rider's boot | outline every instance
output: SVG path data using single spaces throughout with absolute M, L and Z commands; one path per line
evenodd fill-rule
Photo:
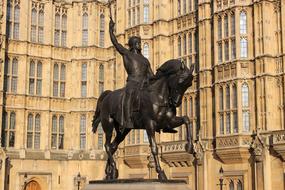
M 124 113 L 125 118 L 124 116 L 124 123 L 123 127 L 126 128 L 134 128 L 133 123 L 131 119 L 131 99 L 129 95 L 128 95 L 124 98 L 126 98 L 124 108 L 125 112 Z

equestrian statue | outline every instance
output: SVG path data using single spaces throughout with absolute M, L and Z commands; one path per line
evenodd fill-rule
M 156 171 L 158 175 L 159 180 L 163 181 L 168 180 L 160 165 L 158 157 L 158 150 L 155 138 L 155 133 L 159 132 L 173 133 L 177 132 L 174 128 L 179 127 L 185 123 L 187 135 L 186 151 L 193 154 L 192 131 L 188 116 L 176 117 L 176 107 L 180 107 L 185 91 L 192 85 L 194 65 L 191 65 L 190 69 L 181 61 L 177 59 L 173 59 L 166 62 L 160 66 L 155 75 L 152 72 L 148 59 L 143 56 L 141 52 L 141 38 L 134 36 L 129 38 L 128 44 L 129 50 L 118 42 L 114 34 L 114 29 L 115 23 L 110 16 L 109 31 L 111 40 L 115 48 L 121 55 L 123 59 L 124 67 L 128 75 L 126 87 L 124 88 L 112 91 L 108 90 L 104 91 L 100 96 L 98 100 L 96 109 L 92 123 L 92 132 L 96 133 L 100 121 L 105 135 L 105 149 L 108 158 L 105 170 L 106 180 L 113 180 L 118 178 L 118 171 L 113 156 L 117 149 L 119 144 L 123 141 L 128 133 L 132 130 L 141 129 L 145 129 L 147 133 L 152 155 L 154 159 Z M 117 131 L 113 141 L 111 143 L 113 130 Z

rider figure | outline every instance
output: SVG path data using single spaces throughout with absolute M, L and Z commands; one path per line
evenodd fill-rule
M 151 69 L 148 59 L 143 56 L 141 52 L 141 38 L 134 36 L 130 37 L 128 43 L 129 49 L 124 48 L 117 40 L 114 34 L 114 27 L 115 23 L 110 16 L 109 30 L 111 41 L 117 51 L 122 55 L 123 59 L 124 67 L 128 75 L 127 80 L 125 91 L 125 95 L 123 98 L 123 112 L 121 120 L 121 127 L 126 128 L 134 128 L 133 123 L 131 119 L 131 111 L 132 113 L 131 106 L 132 100 L 136 94 L 135 92 L 143 87 L 144 84 L 148 84 L 149 80 L 156 79 Z M 173 133 L 178 132 L 171 128 L 165 128 L 163 132 Z
M 115 23 L 110 16 L 109 31 L 111 40 L 114 46 L 118 52 L 122 55 L 125 69 L 128 75 L 125 93 L 123 100 L 123 127 L 128 128 L 134 128 L 131 119 L 131 104 L 137 90 L 138 90 L 142 87 L 144 83 L 148 83 L 148 80 L 154 76 L 154 75 L 151 69 L 149 61 L 142 55 L 141 50 L 141 41 L 140 37 L 133 36 L 128 40 L 129 49 L 124 48 L 117 40 L 114 34 L 114 27 Z

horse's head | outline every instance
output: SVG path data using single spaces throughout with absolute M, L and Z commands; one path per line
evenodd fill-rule
M 177 107 L 181 105 L 183 95 L 189 86 L 190 87 L 192 84 L 193 76 L 194 64 L 193 66 L 192 64 L 190 69 L 181 61 L 177 59 L 173 59 L 166 62 L 158 69 L 157 75 L 163 75 L 167 77 L 167 81 L 170 93 L 170 102 L 173 106 Z

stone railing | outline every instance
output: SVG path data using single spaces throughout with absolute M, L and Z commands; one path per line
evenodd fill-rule
M 252 137 L 249 135 L 242 135 L 236 134 L 234 135 L 220 136 L 216 137 L 216 147 L 220 149 L 221 148 L 226 148 L 243 147 L 249 147 L 252 141 Z
M 125 156 L 135 156 L 148 155 L 150 152 L 149 146 L 147 145 L 141 145 L 137 144 L 139 145 L 131 145 L 125 146 Z
M 185 141 L 174 141 L 170 142 L 163 142 L 162 145 L 162 153 L 170 153 L 181 152 L 185 152 L 186 150 L 185 151 L 185 146 L 187 142 Z
M 272 144 L 274 145 L 281 144 L 285 144 L 285 130 L 281 130 L 283 131 L 276 131 L 272 132 Z

